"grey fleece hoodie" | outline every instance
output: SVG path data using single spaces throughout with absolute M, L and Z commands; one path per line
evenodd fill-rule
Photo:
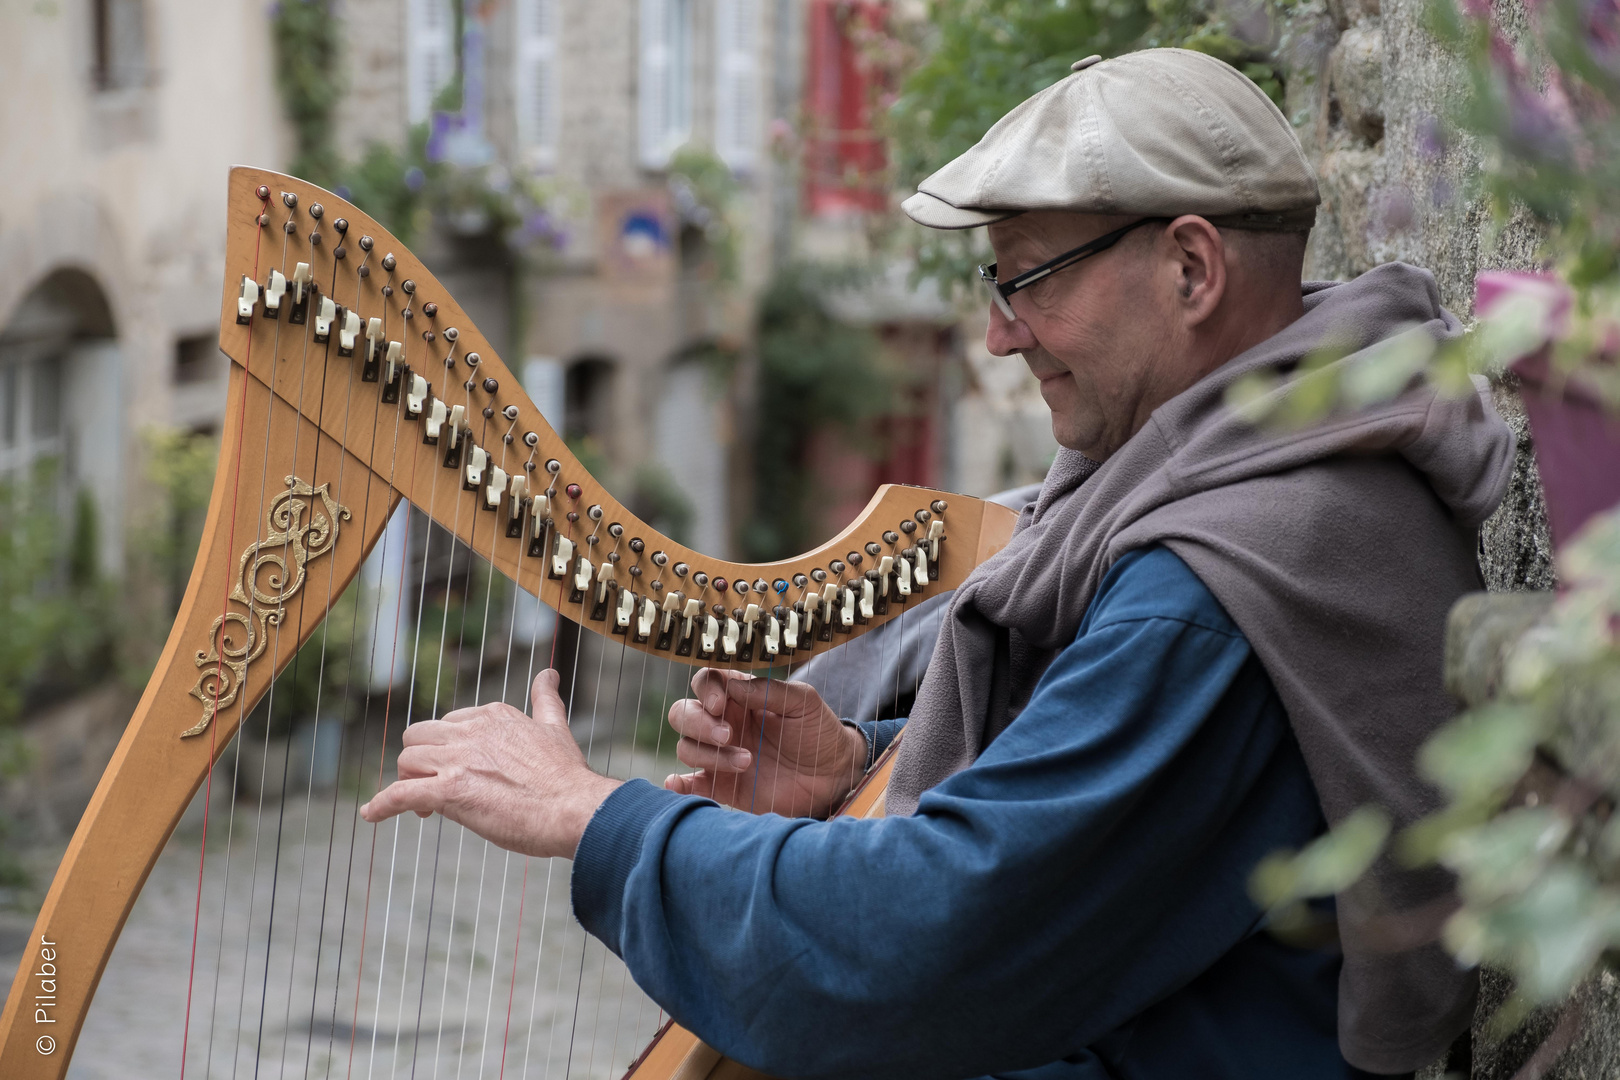
M 1072 451 L 1060 451 L 1036 503 L 1024 509 L 1012 542 L 957 589 L 909 722 L 888 793 L 889 813 L 912 813 L 922 792 L 967 766 L 1022 710 L 1051 659 L 1071 642 L 1105 572 L 1125 552 L 1156 543 L 1167 545 L 1198 575 L 1244 632 L 1279 692 L 1330 824 L 1368 803 L 1383 806 L 1399 828 L 1439 808 L 1441 798 L 1415 773 L 1416 750 L 1456 710 L 1440 679 L 1447 611 L 1460 596 L 1481 587 L 1476 558 L 1477 528 L 1502 499 L 1513 464 L 1514 437 L 1483 394 L 1448 398 L 1421 384 L 1387 404 L 1332 416 L 1302 430 L 1257 429 L 1225 406 L 1228 387 L 1251 371 L 1288 372 L 1326 340 L 1358 349 L 1335 363 L 1342 368 L 1368 363 L 1367 347 L 1415 326 L 1441 339 L 1460 333 L 1428 272 L 1398 263 L 1379 267 L 1346 284 L 1306 283 L 1304 316 L 1154 411 L 1145 427 L 1101 466 Z M 1430 1064 L 1469 1023 L 1477 983 L 1434 944 L 1394 954 L 1378 946 L 1376 919 L 1422 906 L 1449 891 L 1449 877 L 1436 870 L 1411 871 L 1385 859 L 1337 901 L 1344 960 L 1340 988 L 1340 1046 L 1348 1062 L 1374 1073 L 1399 1073 Z

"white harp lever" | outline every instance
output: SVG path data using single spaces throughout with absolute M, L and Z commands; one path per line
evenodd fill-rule
M 264 302 L 266 311 L 273 314 L 280 311 L 281 302 L 287 290 L 288 283 L 286 278 L 279 270 L 271 269 L 265 291 Z
M 310 265 L 306 262 L 298 262 L 295 267 L 295 271 L 292 279 L 294 304 L 302 304 L 312 279 Z
M 493 466 L 490 471 L 489 480 L 484 492 L 486 507 L 491 510 L 498 509 L 507 484 L 508 476 L 500 466 Z M 521 503 L 513 503 L 520 507 Z
M 329 342 L 332 324 L 337 314 L 337 306 L 334 300 L 329 296 L 322 296 L 316 309 L 314 328 L 314 339 L 316 343 L 324 344 Z
M 237 319 L 238 324 L 246 324 L 251 318 L 260 295 L 259 283 L 244 274 L 241 281 L 238 300 Z
M 406 411 L 409 416 L 416 417 L 422 416 L 424 408 L 424 401 L 429 389 L 427 381 L 422 375 L 413 373 L 410 383 L 406 391 Z M 434 435 L 438 434 L 435 429 Z

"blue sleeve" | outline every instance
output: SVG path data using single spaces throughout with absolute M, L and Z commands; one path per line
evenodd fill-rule
M 685 1026 L 728 1055 L 763 1071 L 792 1076 L 957 1076 L 1040 1065 L 1074 1053 L 1200 974 L 1254 929 L 1259 913 L 1245 894 L 1248 871 L 1268 850 L 1308 839 L 1318 827 L 1314 798 L 1273 689 L 1241 634 L 1194 575 L 1168 549 L 1154 548 L 1116 563 L 1073 642 L 1050 666 L 1023 714 L 968 768 L 924 795 L 913 817 L 822 822 L 738 813 L 632 781 L 602 805 L 577 851 L 572 894 L 579 921 L 625 960 L 639 985 Z

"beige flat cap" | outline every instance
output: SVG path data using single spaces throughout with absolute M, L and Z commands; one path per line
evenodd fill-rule
M 1072 75 L 1022 102 L 993 126 L 977 144 L 926 179 L 902 209 L 921 225 L 942 229 L 963 229 L 995 222 L 1032 210 L 1153 216 L 1200 214 L 1225 227 L 1297 231 L 1311 226 L 1320 197 L 1315 175 L 1288 121 L 1260 88 L 1225 62 L 1191 50 L 1163 48 L 1138 51 L 1100 62 L 1080 61 Z

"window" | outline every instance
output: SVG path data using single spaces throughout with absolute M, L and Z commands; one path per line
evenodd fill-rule
M 0 359 L 0 476 L 24 475 L 35 462 L 48 458 L 60 458 L 65 450 L 62 435 L 62 356 L 53 354 L 33 360 L 7 362 Z
M 515 51 L 516 107 L 519 145 L 525 161 L 535 169 L 548 169 L 555 166 L 559 128 L 557 54 L 559 0 L 520 0 L 516 11 L 518 40 Z
M 109 91 L 133 88 L 145 85 L 148 75 L 143 0 L 93 0 L 92 8 L 93 46 L 93 78 L 97 90 Z
M 226 373 L 223 355 L 219 350 L 215 336 L 210 334 L 181 339 L 176 344 L 173 377 L 177 384 L 187 384 L 213 381 Z
M 409 122 L 414 125 L 428 120 L 436 96 L 456 77 L 455 19 L 450 0 L 408 0 L 407 15 L 407 105 Z
M 640 0 L 640 80 L 638 100 L 639 158 L 644 168 L 659 169 L 666 167 L 673 152 L 689 140 L 691 128 L 691 46 L 692 0 Z
M 714 144 L 717 155 L 735 172 L 746 172 L 755 165 L 758 137 L 758 102 L 760 97 L 758 52 L 760 39 L 759 23 L 760 5 L 758 0 L 715 0 L 715 127 Z

